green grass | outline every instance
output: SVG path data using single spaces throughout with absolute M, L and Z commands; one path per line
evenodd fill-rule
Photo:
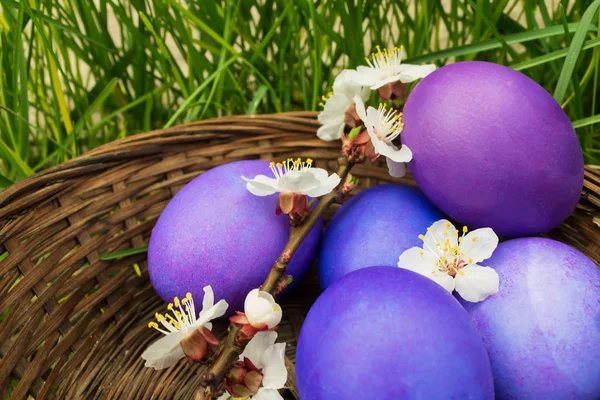
M 526 73 L 553 94 L 574 122 L 587 162 L 598 163 L 600 120 L 597 103 L 599 98 L 600 41 L 597 31 L 599 2 L 577 0 L 561 3 L 536 0 L 415 0 L 410 2 L 394 0 L 227 0 L 223 1 L 139 0 L 0 0 L 0 187 L 67 160 L 101 144 L 126 136 L 183 122 L 224 115 L 317 109 L 320 96 L 330 87 L 333 77 L 341 68 L 358 66 L 374 45 L 404 45 L 411 62 L 434 62 L 439 66 L 453 61 L 480 59 L 504 64 Z

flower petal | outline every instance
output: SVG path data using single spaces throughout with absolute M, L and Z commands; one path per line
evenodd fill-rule
M 202 309 L 204 310 L 214 306 L 214 293 L 212 288 L 210 285 L 206 285 L 208 286 L 203 287 L 204 294 L 203 298 Z
M 439 256 L 443 255 L 442 249 L 446 246 L 448 240 L 450 242 L 448 247 L 452 248 L 458 245 L 458 238 L 457 230 L 451 222 L 445 219 L 437 221 L 428 228 L 424 240 L 424 249 L 429 249 L 435 252 Z
M 263 366 L 263 381 L 262 383 L 265 388 L 272 389 L 278 389 L 283 388 L 287 380 L 287 370 L 285 364 L 285 351 L 286 343 L 277 343 L 270 347 L 262 354 L 261 359 Z
M 279 393 L 278 391 L 274 389 L 260 388 L 256 394 L 250 399 L 255 400 L 283 400 L 283 398 Z
M 340 94 L 345 96 L 351 100 L 355 95 L 358 95 L 365 99 L 365 87 L 361 84 L 360 76 L 356 70 L 346 69 L 341 72 L 336 78 L 333 85 L 333 90 L 334 94 Z M 366 88 L 366 95 L 368 96 L 369 92 L 368 88 Z
M 373 86 L 377 85 L 382 79 L 383 75 L 381 71 L 377 69 L 366 66 L 361 65 L 356 68 L 357 73 L 355 76 L 356 82 L 360 84 L 374 89 Z
M 493 252 L 498 245 L 499 241 L 499 238 L 491 228 L 481 228 L 470 232 L 463 237 L 460 244 L 460 251 L 465 254 L 464 258 L 470 261 L 468 263 L 477 263 L 490 258 Z
M 167 368 L 173 365 L 178 361 L 185 356 L 179 344 L 179 343 L 185 336 L 185 331 L 176 331 L 165 336 L 159 339 L 146 349 L 142 355 L 142 359 L 146 360 L 145 367 L 152 367 L 157 370 Z
M 329 193 L 333 190 L 339 185 L 341 179 L 335 172 L 329 176 L 323 181 L 321 181 L 320 185 L 311 190 L 307 190 L 303 193 L 311 197 L 319 197 Z
M 242 362 L 244 358 L 248 358 L 259 370 L 263 368 L 261 357 L 264 352 L 271 346 L 275 344 L 276 339 L 278 335 L 275 331 L 262 331 L 257 333 L 250 341 L 238 359 Z
M 466 300 L 472 302 L 479 302 L 498 292 L 499 288 L 499 277 L 495 270 L 489 267 L 485 267 L 477 265 L 469 265 L 460 270 L 455 277 L 456 285 L 456 290 L 461 297 Z
M 429 275 L 425 275 L 434 281 L 445 289 L 450 293 L 454 292 L 456 280 L 446 273 L 436 272 L 434 273 L 430 273 Z
M 190 326 L 192 327 L 198 327 L 203 326 L 212 320 L 220 317 L 224 315 L 228 308 L 228 304 L 223 298 L 212 307 L 207 309 L 203 309 L 199 314 L 198 318 L 195 323 Z
M 424 275 L 431 272 L 432 269 L 436 269 L 435 262 L 437 261 L 437 257 L 430 252 L 417 247 L 412 247 L 401 254 L 399 258 L 398 267 L 411 270 L 420 273 Z
M 353 98 L 355 105 L 357 114 L 361 120 L 365 123 L 367 122 L 367 114 L 365 110 L 365 106 L 363 101 L 361 97 L 357 95 Z
M 280 191 L 278 185 L 278 180 L 262 175 L 257 175 L 255 178 L 251 179 L 241 176 L 247 182 L 246 186 L 248 191 L 257 196 L 265 196 L 273 194 Z
M 412 160 L 412 151 L 407 147 L 409 146 L 404 145 L 399 149 L 393 144 L 389 144 L 382 140 L 375 134 L 374 130 L 371 126 L 367 126 L 368 131 L 375 150 L 379 154 L 385 156 L 395 162 L 408 162 Z
M 443 287 L 451 293 L 454 289 L 454 279 L 446 273 L 439 272 L 435 262 L 439 259 L 437 255 L 428 250 L 417 247 L 413 247 L 403 252 L 399 259 L 398 266 L 401 268 L 407 269 L 420 274 L 434 281 Z
M 400 74 L 395 74 L 397 75 L 390 76 L 388 77 L 382 76 L 369 87 L 373 90 L 377 90 L 382 87 L 387 85 L 390 84 L 400 81 Z
M 405 175 L 406 171 L 405 163 L 403 162 L 396 162 L 390 159 L 391 158 L 386 158 L 386 160 L 390 176 L 398 178 L 402 177 Z
M 344 128 L 344 123 L 343 122 L 339 123 L 334 123 L 323 125 L 317 129 L 317 134 L 318 138 L 325 141 L 331 141 L 340 139 L 342 135 Z
M 434 71 L 435 71 L 436 67 L 434 64 L 418 65 L 405 64 L 401 64 L 401 71 L 399 75 L 399 80 L 404 83 L 408 83 L 425 77 Z

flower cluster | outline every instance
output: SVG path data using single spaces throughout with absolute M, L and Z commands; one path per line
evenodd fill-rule
M 443 219 L 436 222 L 427 229 L 427 234 L 419 236 L 423 243 L 423 248 L 415 247 L 406 250 L 399 258 L 398 266 L 416 272 L 432 279 L 451 293 L 456 290 L 463 299 L 472 302 L 479 302 L 498 292 L 499 288 L 499 276 L 493 268 L 477 265 L 482 261 L 490 258 L 499 241 L 498 237 L 491 228 L 483 228 L 468 232 L 468 227 L 464 226 L 460 237 L 457 228 L 448 221 Z
M 285 343 L 275 343 L 278 333 L 271 331 L 258 332 L 248 344 L 243 352 L 226 375 L 224 385 L 226 391 L 218 400 L 227 400 L 233 398 L 249 398 L 253 400 L 284 400 L 277 390 L 284 388 L 287 378 L 287 370 L 285 366 Z
M 370 107 L 365 110 L 364 102 L 368 99 L 371 90 L 376 90 L 384 102 L 400 99 L 404 96 L 407 83 L 423 78 L 436 69 L 433 64 L 420 66 L 401 63 L 403 48 L 386 49 L 382 50 L 377 46 L 377 51 L 365 59 L 369 66 L 360 66 L 355 70 L 343 70 L 334 82 L 333 89 L 329 96 L 323 98 L 323 110 L 317 118 L 322 125 L 317 132 L 317 137 L 327 141 L 342 139 L 346 153 L 355 157 L 365 157 L 373 160 L 382 155 L 386 157 L 390 175 L 397 177 L 403 176 L 405 172 L 404 164 L 412 159 L 412 154 L 408 147 L 400 143 L 400 135 L 404 127 L 402 120 L 402 113 L 381 103 L 377 109 Z M 346 135 L 346 129 L 352 130 Z

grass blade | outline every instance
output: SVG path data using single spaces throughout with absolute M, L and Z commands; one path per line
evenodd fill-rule
M 148 246 L 145 246 L 137 248 L 129 249 L 113 253 L 109 253 L 100 255 L 100 259 L 104 261 L 112 260 L 127 257 L 133 255 L 135 255 L 145 253 L 148 251 Z
M 554 94 L 554 99 L 560 104 L 562 103 L 577 62 L 578 57 L 581 51 L 587 32 L 586 26 L 590 24 L 600 4 L 600 0 L 595 0 L 586 10 L 581 19 L 580 25 L 575 32 L 571 45 L 569 47 L 568 54 L 564 62 L 556 87 Z
M 598 114 L 593 116 L 581 119 L 573 122 L 573 127 L 575 128 L 579 128 L 591 125 L 600 122 L 600 114 Z
M 491 39 L 486 41 L 460 46 L 406 59 L 405 62 L 415 64 L 423 63 L 440 60 L 447 59 L 451 57 L 458 57 L 500 48 L 504 45 L 497 39 Z M 564 29 L 562 25 L 556 25 L 554 26 L 538 30 L 506 35 L 503 38 L 508 45 L 525 43 L 525 42 L 547 38 L 553 36 L 564 34 Z M 597 31 L 597 27 L 589 23 L 582 26 L 585 31 Z M 572 23 L 568 25 L 569 32 L 575 32 L 581 23 Z
M 261 85 L 256 92 L 253 98 L 248 107 L 246 114 L 255 114 L 258 106 L 267 92 L 269 87 L 265 85 Z

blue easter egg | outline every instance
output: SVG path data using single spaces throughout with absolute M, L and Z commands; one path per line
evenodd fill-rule
M 327 288 L 335 281 L 350 272 L 373 265 L 397 266 L 399 257 L 402 252 L 414 246 L 423 246 L 418 236 L 425 233 L 427 228 L 434 222 L 445 217 L 417 188 L 397 184 L 378 185 L 364 190 L 344 204 L 337 212 L 329 224 L 324 235 L 319 252 L 319 275 L 322 288 Z
M 493 381 L 489 359 L 482 341 L 469 316 L 452 295 L 432 280 L 405 269 L 385 267 L 370 267 L 353 272 L 338 280 L 319 297 L 310 310 L 300 332 L 296 355 L 296 375 L 300 398 L 310 400 L 328 400 L 351 399 L 411 400 L 462 399 L 485 400 L 494 398 Z
M 499 293 L 479 303 L 462 302 L 481 334 L 489 355 L 494 375 L 497 399 L 518 399 L 522 400 L 557 399 L 600 400 L 600 268 L 578 250 L 557 241 L 541 238 L 522 238 L 501 243 L 492 256 L 485 264 L 495 269 L 500 277 Z

